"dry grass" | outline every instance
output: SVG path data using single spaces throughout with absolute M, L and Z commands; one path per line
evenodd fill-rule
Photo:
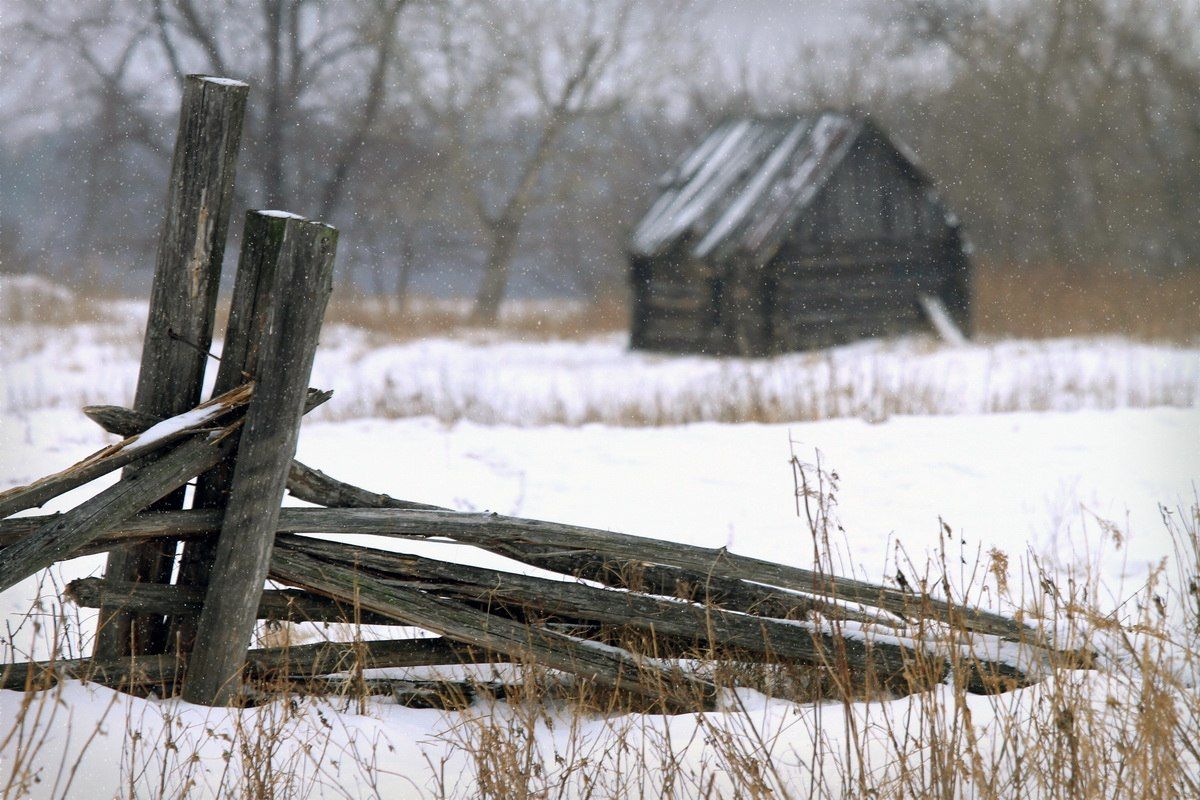
M 1054 579 L 1034 557 L 1024 561 L 1024 575 L 1010 575 L 1007 557 L 998 551 L 976 569 L 981 581 L 974 589 L 1003 593 L 1075 647 L 1100 652 L 1100 674 L 1066 663 L 1049 665 L 1046 680 L 1030 689 L 982 697 L 969 694 L 962 678 L 976 666 L 969 657 L 952 657 L 951 678 L 941 681 L 932 660 L 916 659 L 907 666 L 910 679 L 933 687 L 896 700 L 876 693 L 868 702 L 857 702 L 861 682 L 846 671 L 836 652 L 830 653 L 825 676 L 838 689 L 833 697 L 807 706 L 807 725 L 786 713 L 768 715 L 747 707 L 740 692 L 729 692 L 719 713 L 700 713 L 684 740 L 672 736 L 673 727 L 638 716 L 568 717 L 566 734 L 549 735 L 563 720 L 538 697 L 476 707 L 458 719 L 442 739 L 449 748 L 433 771 L 442 776 L 457 750 L 473 768 L 455 782 L 438 782 L 436 797 L 536 798 L 559 797 L 790 798 L 944 798 L 1110 800 L 1195 797 L 1200 790 L 1200 700 L 1194 682 L 1200 668 L 1200 545 L 1200 506 L 1164 517 L 1176 540 L 1178 573 L 1169 580 L 1163 567 L 1114 614 L 1098 611 L 1099 587 L 1080 574 Z M 828 509 L 817 496 L 810 514 L 819 540 L 827 534 Z M 946 649 L 953 654 L 966 641 L 951 631 Z M 924 579 L 936 586 L 943 558 Z
M 987 339 L 1011 338 L 1034 339 L 1086 336 L 1120 336 L 1143 342 L 1193 343 L 1200 339 L 1200 279 L 1189 273 L 1142 274 L 1099 268 L 1070 268 L 1049 264 L 1024 266 L 979 262 L 973 288 L 976 334 Z M 398 342 L 433 336 L 480 336 L 480 330 L 468 324 L 468 303 L 417 297 L 403 308 L 386 298 L 343 293 L 333 299 L 327 319 L 359 327 Z M 623 299 L 611 298 L 592 304 L 575 301 L 510 303 L 493 335 L 524 340 L 580 339 L 628 330 L 630 310 Z
M 122 299 L 105 293 L 99 286 L 84 295 L 34 275 L 5 275 L 0 272 L 0 327 L 6 324 L 31 324 L 53 326 L 64 326 L 107 322 L 113 319 L 111 304 Z
M 1192 343 L 1200 339 L 1200 276 L 1194 273 L 1135 274 L 1127 271 L 1069 268 L 1052 265 L 1011 266 L 983 262 L 978 265 L 974 284 L 975 322 L 977 334 L 991 338 L 1015 337 L 1028 339 L 1082 336 L 1116 335 L 1148 342 Z
M 573 300 L 511 301 L 504 305 L 497 327 L 480 328 L 469 323 L 470 304 L 464 300 L 442 300 L 426 297 L 414 297 L 402 306 L 389 298 L 343 292 L 332 297 L 326 317 L 326 322 L 346 324 L 367 331 L 394 342 L 433 337 L 484 339 L 502 339 L 526 341 L 580 340 L 623 331 L 628 328 L 629 312 L 624 303 L 611 299 L 588 303 Z
M 308 697 L 293 684 L 259 687 L 268 692 L 255 707 L 209 718 L 167 702 L 133 706 L 113 695 L 98 724 L 69 731 L 71 708 L 59 689 L 25 694 L 15 716 L 0 726 L 0 797 L 66 797 L 85 780 L 83 755 L 105 728 L 123 730 L 120 798 L 225 798 L 390 797 L 384 779 L 401 780 L 411 797 L 540 800 L 547 798 L 881 798 L 1112 800 L 1195 797 L 1200 788 L 1200 550 L 1200 503 L 1162 514 L 1176 547 L 1175 558 L 1152 571 L 1145 585 L 1105 612 L 1102 587 L 1086 570 L 1055 575 L 1035 556 L 1015 560 L 994 549 L 983 561 L 960 571 L 956 553 L 936 555 L 921 571 L 904 564 L 914 583 L 939 588 L 950 570 L 968 577 L 951 598 L 963 603 L 999 595 L 1064 646 L 1096 652 L 1098 671 L 1081 671 L 1074 659 L 1046 665 L 1046 680 L 1027 689 L 984 696 L 969 693 L 966 677 L 978 668 L 969 634 L 952 628 L 935 631 L 952 668 L 944 679 L 939 657 L 915 656 L 904 670 L 915 693 L 898 697 L 870 676 L 854 674 L 836 649 L 827 651 L 818 694 L 781 701 L 727 686 L 716 711 L 697 700 L 694 711 L 670 717 L 631 712 L 626 697 L 562 679 L 532 664 L 493 668 L 470 704 L 447 695 L 448 710 L 426 749 L 427 773 L 396 777 L 386 736 L 351 735 L 355 714 L 373 708 L 348 680 L 345 694 L 328 701 Z M 836 477 L 796 461 L 798 506 L 820 564 L 831 569 L 837 557 Z M 690 666 L 741 685 L 747 676 L 714 653 L 695 653 Z M 1106 521 L 1097 527 L 1107 546 L 1118 546 L 1125 534 Z M 779 699 L 779 681 L 753 680 L 756 690 Z M 77 746 L 54 759 L 64 727 Z M 510 690 L 490 696 L 485 688 L 503 680 Z M 225 754 L 214 771 L 213 749 Z
M 981 261 L 977 266 L 973 290 L 976 334 L 989 339 L 1006 338 L 1034 339 L 1085 336 L 1121 336 L 1139 341 L 1189 344 L 1200 340 L 1200 279 L 1187 271 L 1147 274 L 1104 268 L 1070 268 L 1051 264 L 1015 265 Z M 469 301 L 415 296 L 402 306 L 391 298 L 338 289 L 331 301 L 326 320 L 367 330 L 390 342 L 432 337 L 505 338 L 533 341 L 582 339 L 628 330 L 629 310 L 625 298 L 610 297 L 591 303 L 574 300 L 517 301 L 507 302 L 497 328 L 483 329 L 469 325 Z M 41 287 L 0 286 L 0 322 L 60 325 L 101 322 L 111 318 L 108 307 L 117 297 L 106 295 L 99 286 L 60 295 L 44 281 Z M 223 330 L 228 303 L 223 301 L 218 311 L 218 330 Z

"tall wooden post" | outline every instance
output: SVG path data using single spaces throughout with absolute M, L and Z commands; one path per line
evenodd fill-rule
M 275 281 L 282 256 L 287 216 L 251 210 L 247 212 L 242 235 L 242 244 L 220 364 L 213 393 L 214 397 L 236 387 L 258 372 L 259 354 L 271 322 Z M 180 585 L 203 589 L 207 586 L 217 548 L 215 539 L 184 543 L 178 579 Z M 229 497 L 236 460 L 236 454 L 199 478 L 192 508 L 203 509 L 223 509 Z M 172 619 L 170 645 L 181 653 L 191 652 L 193 646 L 198 615 L 182 615 Z
M 186 78 L 167 194 L 165 219 L 159 239 L 150 308 L 134 405 L 135 410 L 160 418 L 179 414 L 198 404 L 211 340 L 248 85 L 227 79 L 192 74 Z M 150 653 L 165 645 L 165 625 L 162 617 L 133 615 L 102 610 L 94 653 L 97 658 Z M 173 565 L 175 543 L 127 547 L 110 552 L 105 575 L 113 580 L 167 582 Z M 184 495 L 182 488 L 153 505 L 152 510 L 181 509 Z
M 323 315 L 332 287 L 332 270 L 337 238 L 336 230 L 324 224 L 291 217 L 284 220 L 282 248 L 270 289 L 268 320 L 259 338 L 254 393 L 247 411 L 223 522 L 182 696 L 188 701 L 206 704 L 228 704 L 240 690 L 240 677 L 257 619 L 257 610 L 269 567 L 287 473 L 296 448 L 307 388 Z

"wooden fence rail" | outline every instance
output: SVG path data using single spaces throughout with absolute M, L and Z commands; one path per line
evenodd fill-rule
M 288 470 L 295 454 L 310 374 L 327 301 L 331 292 L 337 232 L 325 224 L 290 217 L 282 220 L 280 252 L 272 274 L 259 280 L 258 291 L 266 290 L 267 298 L 254 304 L 264 306 L 261 333 L 256 344 L 256 391 L 250 402 L 238 450 L 204 604 L 197 626 L 183 698 L 194 703 L 224 704 L 241 691 L 239 677 L 254 630 L 258 600 L 266 579 Z

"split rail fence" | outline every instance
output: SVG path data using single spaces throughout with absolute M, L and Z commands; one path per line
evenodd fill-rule
M 122 440 L 53 475 L 0 494 L 0 592 L 62 559 L 107 552 L 105 576 L 72 582 L 65 595 L 80 606 L 100 609 L 92 657 L 0 666 L 3 688 L 34 690 L 62 677 L 82 677 L 129 691 L 174 694 L 203 705 L 249 703 L 279 681 L 298 691 L 339 691 L 354 674 L 362 686 L 418 705 L 470 698 L 481 686 L 362 678 L 368 668 L 510 663 L 530 665 L 666 712 L 710 706 L 719 691 L 712 673 L 697 666 L 714 659 L 852 674 L 863 683 L 911 689 L 918 666 L 938 677 L 952 671 L 973 691 L 998 691 L 1035 681 L 1055 659 L 1078 659 L 1049 647 L 1033 629 L 998 615 L 934 597 L 704 548 L 555 523 L 445 509 L 390 497 L 341 482 L 294 459 L 301 419 L 332 395 L 307 386 L 332 279 L 338 232 L 326 224 L 279 211 L 247 212 L 227 327 L 211 398 L 202 402 L 248 86 L 233 80 L 190 75 L 183 96 L 139 377 L 132 408 L 88 407 L 85 414 Z M 265 648 L 250 647 L 263 620 L 417 627 L 435 636 Z M 555 577 L 536 577 L 305 536 L 312 533 L 371 535 L 382 539 L 451 541 L 521 562 Z M 120 480 L 64 514 L 13 517 L 120 468 Z M 284 492 L 318 507 L 282 508 Z M 186 485 L 195 482 L 189 509 L 185 507 Z

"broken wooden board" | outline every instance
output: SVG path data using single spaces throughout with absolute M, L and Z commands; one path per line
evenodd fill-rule
M 294 459 L 290 464 L 286 485 L 288 493 L 302 501 L 333 508 L 352 507 L 394 508 L 420 510 L 450 510 L 438 506 L 398 499 L 385 494 L 375 493 L 335 479 Z M 99 405 L 85 407 L 82 412 L 110 433 L 125 436 L 133 435 L 157 422 L 154 418 L 120 406 Z M 327 400 L 332 393 L 310 389 L 309 409 Z
M 962 346 L 968 343 L 967 338 L 962 331 L 956 324 L 941 299 L 929 294 L 919 294 L 918 300 L 924 314 L 931 326 L 941 339 L 947 343 L 956 346 Z
M 219 462 L 232 448 L 231 434 L 241 422 L 237 422 L 213 432 L 198 435 L 177 445 L 138 473 L 137 477 L 123 479 L 68 512 L 56 516 L 0 552 L 0 592 L 38 571 L 66 558 L 154 502 L 181 487 L 191 479 Z
M 124 611 L 170 616 L 199 613 L 204 601 L 204 590 L 197 587 L 112 581 L 94 577 L 74 580 L 65 587 L 62 597 L 83 608 L 108 607 Z M 257 619 L 275 622 L 301 623 L 306 622 L 382 625 L 396 625 L 395 621 L 306 592 L 294 590 L 264 590 L 259 602 Z
M 735 651 L 742 660 L 799 665 L 849 671 L 870 685 L 900 686 L 911 676 L 923 685 L 939 680 L 950 670 L 956 670 L 971 691 L 986 692 L 1027 685 L 1040 678 L 1052 655 L 1029 643 L 998 648 L 995 636 L 933 630 L 919 625 L 916 632 L 904 632 L 882 625 L 828 617 L 813 609 L 798 619 L 782 620 L 759 614 L 733 612 L 702 604 L 592 586 L 576 581 L 547 579 L 312 538 L 281 535 L 279 543 L 373 577 L 390 586 L 411 588 L 472 605 L 491 614 L 522 620 L 547 619 L 569 624 L 614 626 L 642 633 L 641 652 L 648 655 L 684 651 L 698 658 L 723 658 Z
M 276 530 L 281 533 L 365 534 L 417 540 L 440 538 L 472 546 L 551 571 L 625 587 L 636 586 L 647 574 L 662 587 L 675 580 L 684 585 L 691 599 L 703 598 L 708 582 L 717 587 L 724 580 L 734 581 L 748 603 L 762 600 L 788 605 L 788 592 L 793 595 L 792 608 L 816 598 L 883 609 L 904 619 L 930 618 L 971 631 L 990 634 L 1022 642 L 1038 642 L 1042 638 L 1036 630 L 1000 615 L 910 592 L 733 554 L 724 549 L 713 549 L 575 526 L 482 513 L 368 508 L 349 509 L 284 508 Z M 217 512 L 190 511 L 142 515 L 111 531 L 101 541 L 108 542 L 212 536 L 221 522 Z M 0 542 L 19 540 L 32 524 L 26 520 L 0 521 Z
M 213 425 L 225 415 L 246 405 L 253 391 L 252 385 L 245 385 L 214 398 L 187 412 L 153 424 L 140 431 L 131 433 L 122 441 L 108 446 L 66 469 L 38 480 L 26 486 L 12 488 L 0 493 L 0 517 L 5 517 L 23 510 L 38 507 L 53 498 L 154 453 L 201 428 Z

